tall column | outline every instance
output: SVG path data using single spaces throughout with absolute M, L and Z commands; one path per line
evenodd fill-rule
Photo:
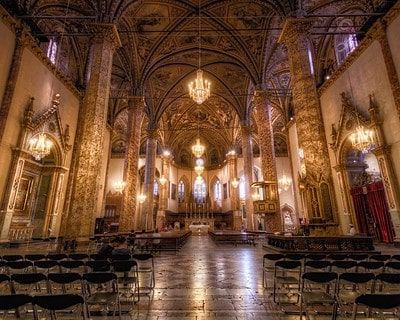
M 231 209 L 233 213 L 233 230 L 240 230 L 242 222 L 241 214 L 239 204 L 239 186 L 233 187 L 232 182 L 235 180 L 238 184 L 237 161 L 237 155 L 235 151 L 231 151 L 226 155 L 228 166 L 230 195 Z
M 293 97 L 293 101 L 299 146 L 303 150 L 304 156 L 304 166 L 300 182 L 301 186 L 302 195 L 307 213 L 310 218 L 314 217 L 331 221 L 333 217 L 334 206 L 330 162 L 320 106 L 318 94 L 316 88 L 315 79 L 312 70 L 312 62 L 310 61 L 311 49 L 312 44 L 309 35 L 314 20 L 307 18 L 288 18 L 284 26 L 279 42 L 283 43 L 287 46 L 291 75 L 291 82 Z
M 146 145 L 146 159 L 143 191 L 146 196 L 146 200 L 141 208 L 143 208 L 141 224 L 143 229 L 148 230 L 152 230 L 154 226 L 154 190 L 155 168 L 156 155 L 157 143 L 157 130 L 155 129 L 148 130 L 148 135 Z
M 271 105 L 266 92 L 256 91 L 253 99 L 253 103 L 259 138 L 259 144 L 261 156 L 261 168 L 264 181 L 271 181 L 277 183 L 277 175 L 273 133 L 272 122 L 272 114 Z M 277 203 L 277 210 L 275 214 L 267 214 L 265 218 L 266 227 L 268 231 L 273 232 L 282 231 L 282 218 L 280 213 L 279 198 L 278 194 Z
M 162 164 L 161 165 L 161 178 L 162 176 L 165 180 L 163 185 L 160 180 L 160 184 L 159 203 L 159 208 L 157 212 L 156 223 L 156 228 L 161 229 L 165 224 L 165 212 L 168 208 L 168 189 L 170 178 L 170 167 L 172 159 L 170 152 L 166 151 L 161 157 Z
M 242 150 L 244 171 L 244 175 L 245 183 L 244 181 L 245 193 L 246 226 L 247 230 L 255 230 L 254 217 L 254 211 L 251 190 L 251 185 L 253 182 L 253 178 L 254 172 L 252 143 L 252 139 L 251 130 L 250 126 L 246 124 L 242 124 L 241 128 L 242 146 Z
M 92 26 L 96 34 L 92 40 L 91 49 L 91 64 L 88 70 L 90 79 L 87 84 L 85 95 L 80 111 L 82 114 L 81 120 L 78 125 L 78 135 L 75 141 L 76 145 L 77 159 L 74 175 L 72 178 L 72 195 L 69 213 L 67 218 L 66 235 L 78 238 L 86 239 L 92 235 L 94 230 L 94 219 L 96 214 L 97 202 L 101 183 L 99 174 L 101 167 L 103 148 L 103 142 L 105 134 L 111 75 L 114 50 L 120 45 L 119 35 L 114 24 L 96 24 Z
M 140 149 L 141 129 L 144 116 L 144 110 L 145 104 L 144 97 L 140 96 L 135 97 L 131 97 L 129 101 L 128 120 L 127 145 L 124 164 L 124 181 L 127 183 L 123 193 L 123 198 L 119 224 L 119 230 L 122 232 L 130 231 L 135 229 L 135 221 L 137 198 L 138 169 L 139 153 Z
M 16 34 L 16 38 L 14 50 L 12 59 L 8 75 L 5 89 L 4 93 L 0 107 L 0 143 L 2 140 L 7 121 L 9 112 L 14 94 L 15 89 L 17 80 L 19 74 L 22 58 L 22 54 L 25 46 L 26 38 L 26 30 L 22 28 L 18 28 Z

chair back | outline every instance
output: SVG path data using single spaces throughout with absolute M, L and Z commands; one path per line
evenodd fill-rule
M 3 255 L 3 260 L 8 261 L 6 262 L 17 261 L 24 260 L 23 256 L 21 255 Z
M 340 280 L 345 281 L 351 283 L 357 284 L 361 284 L 369 282 L 374 280 L 375 279 L 375 275 L 372 273 L 361 273 L 351 272 L 348 272 L 340 274 L 339 279 Z
M 292 260 L 297 261 L 301 260 L 305 258 L 305 255 L 303 254 L 285 254 L 285 259 L 288 260 Z
M 330 267 L 331 263 L 329 261 L 323 260 L 311 260 L 305 262 L 305 270 L 309 269 L 309 268 L 313 269 L 322 270 L 326 270 Z
M 358 267 L 357 266 L 357 262 L 355 261 L 336 260 L 331 262 L 331 270 L 337 269 L 342 270 L 347 270 Z
M 356 298 L 355 303 L 364 305 L 370 308 L 381 309 L 391 309 L 400 307 L 400 294 L 364 294 Z
M 25 254 L 25 259 L 33 262 L 36 261 L 42 260 L 46 259 L 46 256 L 43 254 L 27 254 L 26 256 Z
M 67 254 L 63 254 L 54 253 L 50 254 L 47 254 L 46 258 L 49 260 L 53 260 L 57 261 L 65 259 L 67 259 Z
M 131 271 L 133 267 L 137 267 L 137 262 L 134 260 L 117 260 L 112 262 L 113 271 L 116 272 L 129 272 Z
M 333 272 L 307 272 L 303 274 L 302 279 L 305 280 L 316 283 L 320 283 L 320 284 L 324 283 L 328 283 L 334 281 L 336 281 L 338 277 L 337 273 Z
M 385 270 L 392 269 L 392 270 L 396 270 L 397 273 L 400 269 L 400 260 L 399 262 L 395 261 L 390 261 L 385 263 Z
M 110 266 L 111 268 L 110 262 L 107 260 L 90 260 L 85 263 L 85 265 L 89 268 L 91 272 L 106 272 L 110 271 Z
M 380 254 L 378 255 L 371 255 L 369 259 L 373 261 L 380 261 L 385 262 L 391 259 L 391 255 L 386 255 Z
M 358 261 L 362 261 L 367 260 L 369 256 L 367 255 L 369 254 L 351 254 L 347 257 L 351 260 Z
M 349 257 L 348 256 L 347 254 L 329 254 L 328 257 L 329 259 L 339 261 L 345 260 Z
M 68 255 L 68 258 L 71 260 L 85 260 L 89 259 L 89 255 L 84 253 L 72 253 Z
M 47 310 L 54 310 L 52 311 L 60 310 L 64 310 L 76 305 L 84 305 L 84 300 L 82 296 L 75 294 L 61 294 L 59 295 L 41 295 L 33 297 L 33 304 Z
M 30 295 L 24 294 L 14 294 L 10 295 L 1 295 L 0 298 L 0 310 L 6 311 L 7 310 L 11 310 L 25 305 L 32 302 L 32 298 Z
M 327 256 L 324 254 L 307 254 L 306 256 L 306 260 L 311 261 L 318 261 L 325 260 Z
M 365 269 L 366 270 L 374 270 L 383 269 L 384 267 L 384 262 L 380 261 L 363 261 L 358 263 L 358 267 L 361 267 Z

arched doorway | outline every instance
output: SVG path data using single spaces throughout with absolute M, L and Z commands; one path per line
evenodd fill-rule
M 348 144 L 344 154 L 343 160 L 346 168 L 348 185 L 354 214 L 353 219 L 360 234 L 371 236 L 382 242 L 389 243 L 393 242 L 395 234 L 390 214 L 385 192 L 385 187 L 383 182 L 379 165 L 376 157 L 373 152 L 368 152 L 364 153 L 353 148 Z

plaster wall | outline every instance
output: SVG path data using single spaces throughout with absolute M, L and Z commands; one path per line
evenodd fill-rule
M 0 194 L 3 195 L 7 181 L 12 157 L 11 151 L 13 147 L 17 146 L 24 110 L 31 96 L 35 98 L 33 108 L 35 114 L 43 112 L 49 108 L 52 100 L 57 93 L 61 95 L 59 111 L 63 130 L 68 124 L 70 128 L 70 138 L 69 143 L 73 145 L 75 137 L 80 100 L 54 76 L 52 72 L 28 49 L 24 49 L 20 70 L 16 84 L 8 118 L 3 137 L 3 142 L 0 146 Z M 68 171 L 64 180 L 61 195 L 60 204 L 60 208 L 63 208 L 68 178 Z M 62 165 L 69 169 L 72 155 L 72 149 L 67 153 Z M 0 74 L 4 74 L 1 69 Z
M 387 35 L 392 55 L 396 68 L 397 73 L 400 79 L 400 16 L 398 16 L 398 17 L 394 19 L 387 29 Z
M 346 92 L 351 99 L 352 103 L 357 106 L 359 112 L 368 117 L 369 95 L 373 94 L 376 102 L 380 110 L 380 115 L 383 122 L 383 129 L 385 138 L 387 142 L 392 148 L 392 158 L 397 160 L 400 156 L 400 123 L 386 69 L 380 44 L 375 40 L 351 65 L 332 85 L 323 92 L 320 98 L 323 118 L 328 143 L 331 142 L 330 134 L 332 124 L 338 125 L 339 121 L 341 108 L 341 92 Z M 336 173 L 333 170 L 334 184 L 339 212 L 339 219 L 341 223 L 342 231 L 346 232 L 348 221 L 346 217 L 348 213 L 344 212 Z M 337 160 L 338 156 L 331 148 L 329 152 L 332 167 L 339 164 Z M 400 177 L 400 161 L 393 161 L 396 177 Z
M 15 44 L 15 35 L 4 23 L 0 22 L 0 37 L 1 41 L 0 52 L 0 104 L 1 104 L 4 93 L 5 88 L 13 56 Z

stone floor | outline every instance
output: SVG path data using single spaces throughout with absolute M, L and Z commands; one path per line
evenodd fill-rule
M 135 304 L 129 313 L 124 315 L 122 319 L 249 319 L 257 319 L 286 320 L 299 319 L 298 306 L 293 304 L 278 305 L 273 302 L 270 290 L 266 291 L 262 285 L 262 257 L 266 252 L 259 242 L 256 246 L 246 245 L 235 246 L 228 244 L 216 244 L 207 236 L 200 236 L 192 235 L 179 253 L 160 253 L 155 257 L 156 271 L 156 282 L 155 289 L 148 295 L 141 297 L 140 302 Z M 392 253 L 394 249 L 384 247 L 380 250 Z M 105 317 L 94 317 L 94 319 L 102 319 Z M 347 319 L 343 315 L 340 319 Z M 327 317 L 316 317 L 320 319 Z

